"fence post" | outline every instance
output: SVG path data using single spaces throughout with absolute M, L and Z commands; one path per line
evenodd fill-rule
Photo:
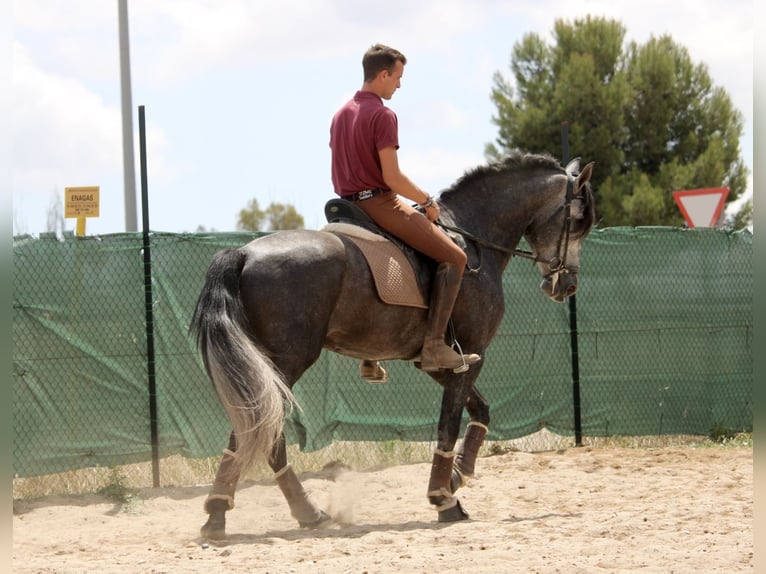
M 576 295 L 573 294 L 567 299 L 569 312 L 572 383 L 574 419 L 575 446 L 582 446 L 582 433 L 581 412 L 579 366 L 578 335 L 577 324 Z M 570 160 L 569 153 L 568 126 L 568 122 L 562 122 L 561 127 L 562 153 L 562 164 L 567 165 Z
M 158 417 L 156 386 L 154 337 L 153 318 L 153 304 L 149 217 L 148 200 L 148 184 L 146 158 L 145 116 L 143 104 L 138 108 L 139 114 L 139 132 L 142 210 L 144 278 L 146 330 L 147 354 L 147 364 L 149 399 L 150 428 L 152 459 L 152 470 L 153 486 L 156 488 L 160 486 L 159 472 Z

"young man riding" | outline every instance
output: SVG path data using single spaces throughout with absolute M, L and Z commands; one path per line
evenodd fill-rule
M 332 152 L 332 179 L 335 191 L 340 197 L 354 202 L 382 228 L 438 263 L 430 300 L 427 329 L 420 356 L 421 369 L 428 372 L 446 369 L 461 372 L 481 359 L 477 354 L 460 355 L 445 343 L 444 335 L 460 288 L 467 257 L 463 250 L 433 223 L 439 218 L 440 209 L 436 200 L 413 183 L 399 168 L 397 151 L 399 147 L 397 117 L 381 100 L 389 100 L 401 84 L 406 58 L 400 51 L 377 43 L 365 53 L 362 61 L 364 76 L 362 88 L 334 115 L 330 130 L 330 145 Z M 364 378 L 384 377 L 385 373 L 377 363 L 364 361 L 359 370 Z M 424 207 L 425 216 L 406 202 L 400 200 L 399 195 Z

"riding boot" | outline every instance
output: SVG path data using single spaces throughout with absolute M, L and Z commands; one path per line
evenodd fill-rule
M 477 362 L 481 359 L 479 355 L 473 354 L 462 355 L 456 352 L 444 342 L 445 333 L 458 294 L 461 286 L 461 277 L 455 265 L 451 263 L 441 263 L 436 272 L 430 302 L 427 330 L 420 356 L 421 369 L 428 372 L 449 369 L 455 372 L 463 372 L 468 370 L 468 366 Z

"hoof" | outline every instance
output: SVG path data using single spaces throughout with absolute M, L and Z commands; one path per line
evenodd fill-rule
M 469 515 L 463 509 L 459 501 L 452 508 L 438 512 L 438 523 L 447 523 L 460 521 L 469 519 Z
M 225 519 L 215 518 L 211 515 L 208 520 L 202 528 L 200 532 L 202 537 L 211 540 L 222 540 L 226 538 L 225 527 Z
M 316 520 L 312 521 L 299 521 L 299 527 L 307 529 L 315 529 L 320 527 L 324 524 L 332 520 L 331 516 L 325 512 L 319 509 L 319 516 Z

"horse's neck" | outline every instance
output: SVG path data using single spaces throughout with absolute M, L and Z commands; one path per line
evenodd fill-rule
M 452 195 L 445 203 L 445 209 L 443 210 L 454 223 L 453 225 L 485 241 L 500 245 L 507 249 L 515 249 L 518 245 L 528 224 L 524 216 L 529 210 L 520 203 L 516 206 L 505 206 L 500 214 L 488 201 L 483 201 Z

